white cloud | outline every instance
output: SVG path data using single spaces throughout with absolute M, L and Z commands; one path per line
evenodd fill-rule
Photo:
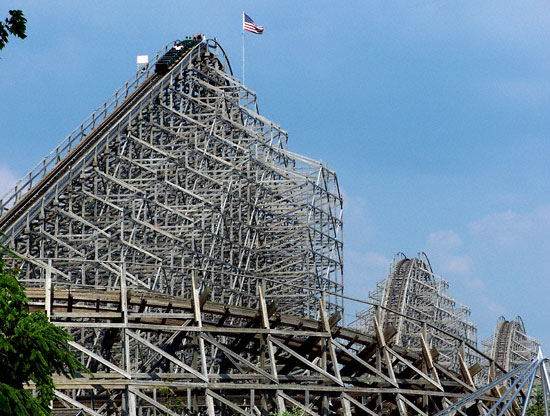
M 481 297 L 483 301 L 483 303 L 487 309 L 489 311 L 498 316 L 504 315 L 506 312 L 506 308 L 491 298 L 485 295 L 481 295 Z
M 470 274 L 472 269 L 473 263 L 472 259 L 466 255 L 460 256 L 452 255 L 446 258 L 442 266 L 442 270 L 446 273 L 452 273 L 462 275 L 466 275 Z
M 451 230 L 441 230 L 443 231 L 434 232 L 430 233 L 428 237 L 427 244 L 428 249 L 433 249 L 439 251 L 448 251 L 453 250 L 457 248 L 462 245 L 462 240 L 459 235 Z
M 365 260 L 366 264 L 372 267 L 381 268 L 388 268 L 390 263 L 390 260 L 381 254 L 374 252 L 368 252 L 366 255 Z
M 521 243 L 534 234 L 542 234 L 547 235 L 547 232 L 550 227 L 550 206 L 544 206 L 525 214 L 520 214 L 510 210 L 486 216 L 480 220 L 473 222 L 469 225 L 469 230 L 472 235 L 488 242 L 495 242 L 501 246 L 510 247 Z
M 387 275 L 391 261 L 383 255 L 372 251 L 364 253 L 353 250 L 347 250 L 345 254 L 346 264 L 347 270 L 356 277 L 360 277 L 362 279 L 368 279 L 371 281 L 376 281 L 384 279 Z
M 467 283 L 468 288 L 473 291 L 481 291 L 485 290 L 486 286 L 485 282 L 482 280 L 477 278 L 474 278 L 467 280 L 466 285 Z
M 6 167 L 0 166 L 0 198 L 7 192 L 11 189 L 17 180 L 18 179 L 15 173 Z
M 364 244 L 374 233 L 374 226 L 368 214 L 366 198 L 359 196 L 350 195 L 344 191 L 344 215 L 345 229 L 344 236 L 346 243 L 358 246 Z
M 470 274 L 473 266 L 473 260 L 467 255 L 458 254 L 455 252 L 463 246 L 463 240 L 457 233 L 451 230 L 440 230 L 442 231 L 433 232 L 428 235 L 426 246 L 428 256 L 432 261 L 436 268 L 435 272 L 438 273 L 437 267 L 441 272 L 462 275 L 466 275 Z

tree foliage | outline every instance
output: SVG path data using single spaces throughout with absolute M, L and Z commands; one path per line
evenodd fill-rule
M 527 408 L 526 413 L 527 416 L 544 416 L 545 414 L 544 397 L 543 392 L 541 386 L 537 386 L 533 389 L 532 396 L 535 399 L 530 402 L 530 404 Z
M 0 415 L 18 415 L 23 416 L 50 415 L 49 405 L 54 396 L 55 387 L 51 375 L 55 373 L 73 377 L 78 370 L 84 370 L 83 366 L 67 347 L 71 337 L 67 332 L 49 322 L 45 314 L 38 311 L 29 313 L 28 299 L 23 288 L 18 281 L 19 270 L 9 269 L 0 255 Z M 37 396 L 33 397 L 29 390 L 23 390 L 30 380 L 36 384 Z
M 8 41 L 8 38 L 10 34 L 18 37 L 22 39 L 26 38 L 26 26 L 27 20 L 24 16 L 22 10 L 9 10 L 9 17 L 5 18 L 4 22 L 0 22 L 0 50 L 2 50 L 5 46 Z
M 281 413 L 277 414 L 274 414 L 274 416 L 302 416 L 304 412 L 297 407 L 295 407 L 290 411 L 285 411 Z

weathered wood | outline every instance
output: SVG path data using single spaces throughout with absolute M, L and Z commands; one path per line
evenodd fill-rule
M 221 402 L 238 413 L 247 416 L 252 416 L 252 414 L 248 412 L 220 395 L 209 389 L 207 389 L 206 392 L 207 395 Z

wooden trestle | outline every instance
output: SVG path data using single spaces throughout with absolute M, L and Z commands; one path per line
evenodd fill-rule
M 52 322 L 68 330 L 76 340 L 70 345 L 92 371 L 92 375 L 80 374 L 76 379 L 54 378 L 57 389 L 54 413 L 63 405 L 83 410 L 92 415 L 122 414 L 137 415 L 221 414 L 266 415 L 296 408 L 308 414 L 432 415 L 475 390 L 472 370 L 464 367 L 458 375 L 437 363 L 437 351 L 429 349 L 423 342 L 422 355 L 391 344 L 396 332 L 393 327 L 383 331 L 375 320 L 376 336 L 370 336 L 339 326 L 340 314 L 326 315 L 323 297 L 319 303 L 319 320 L 278 313 L 275 303 L 267 304 L 260 285 L 257 308 L 233 306 L 207 301 L 207 290 L 201 291 L 193 277 L 192 299 L 126 289 L 125 278 L 122 272 L 119 291 L 89 290 L 53 290 L 49 287 L 27 289 L 31 308 L 45 310 Z M 495 388 L 492 393 L 472 404 L 466 415 L 482 414 L 501 396 Z

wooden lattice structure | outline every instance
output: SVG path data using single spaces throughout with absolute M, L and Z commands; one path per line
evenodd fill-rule
M 54 259 L 54 281 L 72 287 L 112 287 L 117 278 L 112 263 L 125 261 L 131 287 L 189 297 L 189 274 L 196 271 L 200 281 L 211 288 L 210 299 L 229 304 L 248 305 L 256 293 L 257 279 L 277 277 L 277 283 L 266 279 L 266 298 L 277 301 L 280 309 L 297 315 L 314 316 L 319 290 L 329 293 L 326 306 L 330 312 L 342 311 L 343 276 L 342 245 L 342 199 L 335 174 L 320 163 L 287 151 L 287 132 L 258 114 L 255 95 L 225 71 L 229 64 L 217 44 L 211 41 L 201 43 L 188 52 L 164 77 L 152 71 L 141 71 L 29 173 L 0 201 L 0 229 L 10 236 L 6 243 L 31 260 L 23 266 L 26 280 L 44 282 L 46 259 Z
M 526 333 L 525 327 L 523 321 L 519 315 L 512 321 L 506 320 L 502 315 L 497 321 L 494 335 L 483 342 L 487 353 L 506 371 L 513 369 L 536 357 L 540 345 L 538 341 Z
M 421 345 L 420 334 L 423 328 L 423 322 L 428 322 L 432 325 L 426 331 L 428 344 L 438 350 L 441 356 L 439 361 L 449 368 L 456 370 L 460 368 L 462 359 L 459 353 L 462 343 L 477 346 L 477 327 L 470 320 L 470 308 L 461 304 L 449 295 L 449 283 L 433 272 L 427 256 L 423 253 L 411 259 L 399 252 L 394 258 L 387 278 L 377 283 L 376 290 L 370 292 L 369 297 L 372 305 L 357 314 L 357 319 L 350 325 L 368 333 L 373 332 L 373 317 L 378 314 L 382 327 L 393 327 L 397 328 L 396 344 L 412 349 L 420 350 Z M 471 365 L 479 361 L 479 356 L 472 349 L 465 347 L 464 364 Z

